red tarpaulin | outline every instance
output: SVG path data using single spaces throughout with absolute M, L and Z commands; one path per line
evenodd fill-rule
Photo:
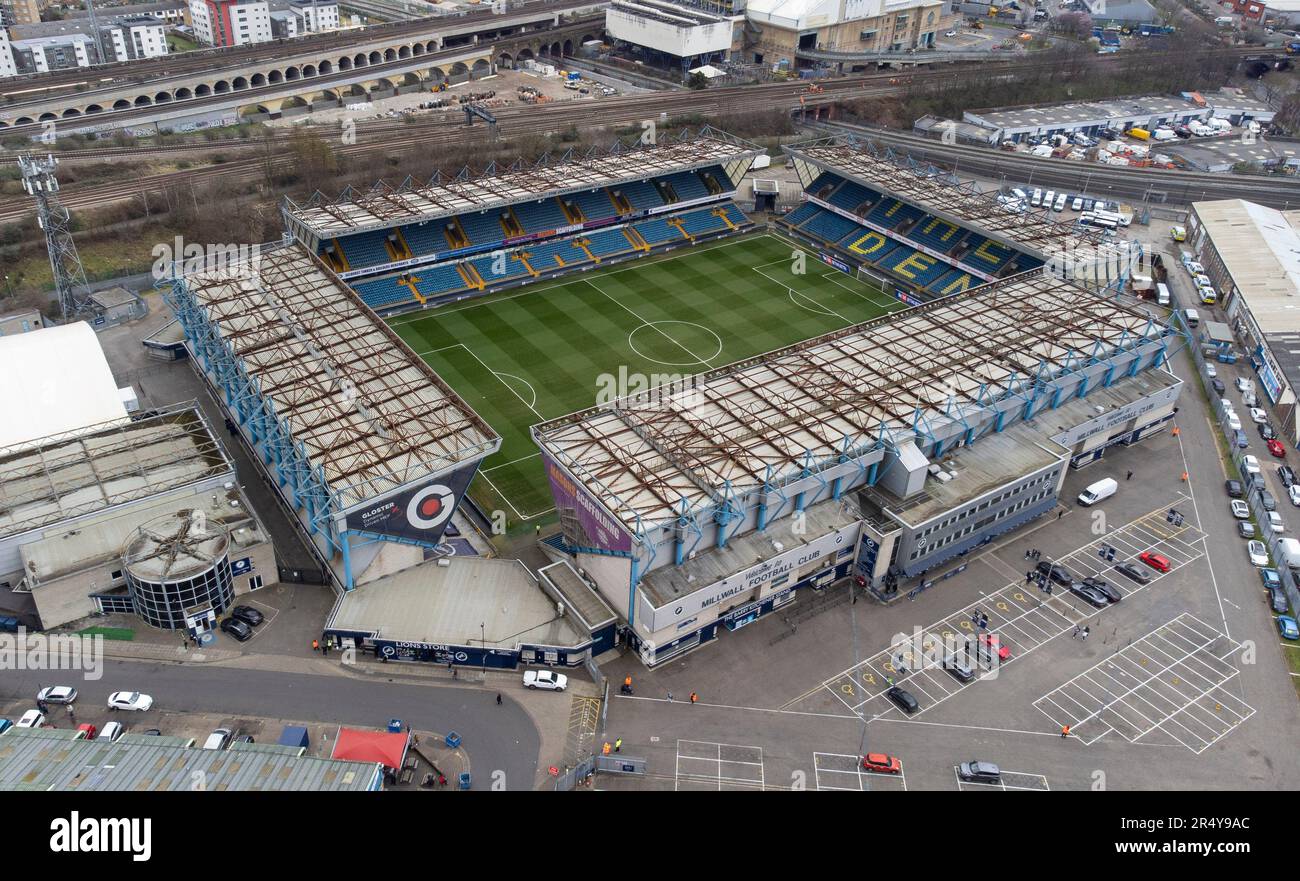
M 340 728 L 333 748 L 332 759 L 366 762 L 377 762 L 392 770 L 399 770 L 402 766 L 409 742 L 409 734 L 368 731 L 345 728 Z

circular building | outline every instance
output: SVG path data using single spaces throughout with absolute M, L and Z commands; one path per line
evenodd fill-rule
M 212 629 L 219 615 L 233 603 L 233 585 L 228 557 L 229 539 L 223 524 L 211 522 L 201 511 L 182 510 L 153 520 L 139 527 L 123 548 L 124 573 L 137 614 L 153 626 L 165 629 L 186 629 L 195 634 Z

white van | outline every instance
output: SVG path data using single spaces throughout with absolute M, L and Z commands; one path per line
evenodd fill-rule
M 1158 305 L 1167 306 L 1171 305 L 1171 296 L 1168 287 L 1163 283 L 1156 283 L 1156 300 Z
M 1056 199 L 1053 205 L 1053 210 L 1056 212 L 1060 212 L 1066 208 L 1067 194 L 1063 193 L 1059 193 L 1056 197 Z
M 1185 320 L 1188 327 L 1193 328 L 1199 326 L 1199 313 L 1194 308 L 1187 308 L 1185 311 Z
M 1032 196 L 1031 203 L 1032 207 L 1037 208 L 1042 207 L 1043 197 L 1043 191 L 1040 189 L 1034 189 Z
M 1300 542 L 1293 538 L 1284 537 L 1279 539 L 1276 546 L 1278 554 L 1285 562 L 1288 567 L 1294 570 L 1300 570 Z
M 1117 481 L 1112 478 L 1105 478 L 1088 486 L 1077 498 L 1079 505 L 1090 506 L 1112 496 L 1117 492 L 1118 486 Z

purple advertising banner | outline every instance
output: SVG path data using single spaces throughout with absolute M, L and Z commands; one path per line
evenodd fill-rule
M 543 453 L 543 458 L 564 537 L 570 545 L 599 549 L 612 552 L 627 553 L 631 552 L 631 537 L 611 515 L 588 493 L 574 482 L 550 457 Z
M 346 519 L 347 529 L 411 539 L 426 544 L 436 544 L 441 538 L 455 509 L 473 477 L 477 467 L 476 462 L 436 479 L 420 488 L 405 491 L 373 503 L 369 507 L 350 513 Z

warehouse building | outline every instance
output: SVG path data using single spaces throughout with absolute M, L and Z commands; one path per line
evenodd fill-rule
M 1105 128 L 1121 131 L 1133 127 L 1149 129 L 1160 126 L 1186 123 L 1194 119 L 1208 119 L 1214 112 L 1209 104 L 1199 105 L 1182 97 L 1146 96 L 1099 101 L 1013 108 L 1004 110 L 965 111 L 963 121 L 990 130 L 998 142 L 1009 141 L 1018 142 L 1030 136 L 1081 133 L 1095 138 Z
M 1300 320 L 1294 305 L 1300 293 L 1300 211 L 1282 211 L 1239 199 L 1194 202 L 1187 222 L 1187 246 L 1204 267 L 1216 290 L 1233 332 L 1254 369 L 1261 388 L 1283 416 L 1282 436 L 1293 446 L 1300 445 L 1300 428 L 1297 424 L 1296 388 L 1300 386 Z
M 724 62 L 730 59 L 733 46 L 737 44 L 742 30 L 743 16 L 719 14 L 700 7 L 659 0 L 614 0 L 606 10 L 606 33 L 612 41 L 646 51 L 656 63 L 686 69 L 711 62 Z
M 747 0 L 744 61 L 784 68 L 811 67 L 817 63 L 810 53 L 823 52 L 850 53 L 896 51 L 933 47 L 937 33 L 943 25 L 945 5 L 937 0 L 807 0 Z
M 276 748 L 259 744 L 235 744 L 228 750 L 195 749 L 192 741 L 166 737 L 125 736 L 115 742 L 100 739 L 85 740 L 81 731 L 48 727 L 31 729 L 13 727 L 0 734 L 0 791 L 130 792 L 193 791 L 198 780 L 206 791 L 264 791 L 366 792 L 382 790 L 384 781 L 382 764 L 302 755 L 302 749 Z
M 648 666 L 664 662 L 798 599 L 800 588 L 822 588 L 852 574 L 884 596 L 909 579 L 932 578 L 956 557 L 1053 509 L 1067 469 L 1095 462 L 1117 445 L 1128 445 L 1158 431 L 1171 419 L 1181 384 L 1164 365 L 1176 332 L 1155 312 L 1039 272 L 1028 272 L 707 373 L 693 387 L 675 394 L 649 393 L 538 425 L 532 431 L 542 453 L 569 553 L 624 623 L 627 640 Z

